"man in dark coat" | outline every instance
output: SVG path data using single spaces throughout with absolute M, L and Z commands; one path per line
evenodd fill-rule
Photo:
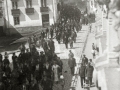
M 41 36 L 43 38 L 45 38 L 45 33 L 42 29 Z
M 15 69 L 17 66 L 17 57 L 14 52 L 12 58 L 13 65 L 13 69 Z
M 47 27 L 46 32 L 46 38 L 49 38 L 49 29 Z
M 53 52 L 54 54 L 55 48 L 54 41 L 52 39 L 52 37 L 48 43 L 49 48 L 52 54 Z
M 68 49 L 68 45 L 69 41 L 67 34 L 64 39 L 64 44 L 65 42 L 66 49 Z
M 71 57 L 73 58 L 71 58 L 68 60 L 68 64 L 71 70 L 71 75 L 74 75 L 74 69 L 76 65 L 76 61 L 75 58 Z
M 53 38 L 53 29 L 51 27 L 50 32 L 51 38 Z
M 86 76 L 89 81 L 89 84 L 92 85 L 92 81 L 94 68 L 89 62 L 88 65 L 86 68 Z
M 52 68 L 48 61 L 45 62 L 47 63 L 45 63 L 43 68 L 44 72 L 44 76 L 45 74 L 47 78 L 51 79 L 52 69 Z
M 85 54 L 84 56 L 83 54 L 82 63 L 85 65 L 89 64 L 88 63 L 88 59 Z
M 43 44 L 43 48 L 45 53 L 47 53 L 48 49 L 48 46 L 47 41 L 44 41 Z
M 1 53 L 0 56 L 0 63 L 2 63 L 3 57 Z
M 8 57 L 4 57 L 6 58 L 3 60 L 4 67 L 5 66 L 10 64 Z
M 61 61 L 59 56 L 58 58 L 57 56 L 57 60 L 59 67 L 60 65 L 60 71 L 62 74 L 63 64 L 62 59 Z
M 53 81 L 50 79 L 48 79 L 45 75 L 41 83 L 43 90 L 52 90 L 53 85 Z
M 83 89 L 83 83 L 85 83 L 85 72 L 86 68 L 82 63 L 81 66 L 79 70 L 79 74 L 81 78 L 81 86 Z
M 11 74 L 11 69 L 8 64 L 4 67 L 4 71 L 7 78 L 10 78 Z

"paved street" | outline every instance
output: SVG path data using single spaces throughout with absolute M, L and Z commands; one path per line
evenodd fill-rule
M 57 51 L 59 58 L 60 56 L 64 64 L 63 67 L 63 71 L 67 71 L 67 73 L 63 73 L 65 78 L 65 83 L 66 81 L 64 90 L 69 90 L 71 85 L 72 77 L 70 73 L 70 70 L 68 66 L 68 56 L 69 50 L 72 50 L 72 53 L 73 51 L 77 64 L 79 62 L 81 54 L 82 49 L 84 45 L 84 42 L 88 32 L 88 26 L 83 26 L 82 30 L 77 34 L 78 38 L 77 36 L 77 40 L 75 44 L 74 43 L 74 48 L 72 49 L 68 49 L 68 50 L 66 49 L 64 44 L 62 44 L 58 46 L 56 46 L 57 50 L 56 49 L 56 53 Z

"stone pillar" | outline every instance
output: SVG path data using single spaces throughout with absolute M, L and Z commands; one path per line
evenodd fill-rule
M 110 67 L 114 67 L 118 66 L 119 56 L 120 44 L 118 35 L 118 31 L 116 30 L 115 29 L 116 22 L 118 18 L 114 17 L 116 16 L 110 12 L 109 13 L 108 17 L 109 21 L 109 29 L 108 34 L 109 32 L 109 38 L 108 36 L 109 40 L 108 43 L 109 41 L 108 50 L 108 55 L 109 65 Z

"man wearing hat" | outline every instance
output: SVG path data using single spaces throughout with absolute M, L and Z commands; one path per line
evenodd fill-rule
M 85 65 L 89 64 L 88 63 L 88 59 L 84 53 L 82 60 L 82 63 Z
M 41 83 L 41 85 L 43 89 L 44 90 L 52 90 L 53 84 L 53 82 L 50 78 L 49 80 L 45 74 Z

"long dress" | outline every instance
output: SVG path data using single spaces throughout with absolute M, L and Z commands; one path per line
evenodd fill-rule
M 59 74 L 59 71 L 58 70 L 59 66 L 57 65 L 53 65 L 52 68 L 54 75 L 54 79 L 55 83 L 57 81 L 59 81 L 59 76 L 58 78 Z

